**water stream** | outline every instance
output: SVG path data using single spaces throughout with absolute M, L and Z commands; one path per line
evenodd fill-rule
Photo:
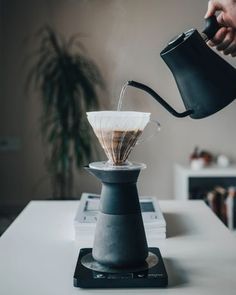
M 122 87 L 119 98 L 117 109 L 117 111 L 121 111 L 123 100 L 126 89 L 128 85 L 128 82 L 126 82 Z

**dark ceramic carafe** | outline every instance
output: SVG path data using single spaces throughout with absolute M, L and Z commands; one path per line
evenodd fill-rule
M 103 265 L 118 268 L 127 268 L 139 266 L 146 264 L 145 260 L 148 255 L 148 248 L 140 209 L 138 193 L 136 185 L 137 179 L 142 168 L 142 164 L 137 166 L 133 165 L 131 169 L 123 167 L 123 168 L 116 167 L 116 166 L 104 169 L 110 166 L 103 165 L 103 169 L 101 169 L 86 167 L 88 171 L 99 179 L 102 183 L 100 210 L 98 220 L 96 226 L 96 230 L 92 254 L 94 259 Z
M 194 119 L 204 118 L 215 113 L 223 108 L 233 101 L 236 96 L 236 70 L 228 63 L 210 48 L 205 42 L 212 38 L 220 27 L 214 15 L 206 20 L 206 26 L 201 34 L 196 29 L 192 29 L 178 36 L 169 42 L 167 46 L 162 50 L 160 54 L 172 73 L 174 77 L 186 109 L 182 114 L 176 111 L 162 98 L 153 90 L 149 87 L 141 83 L 129 80 L 128 85 L 144 90 L 150 94 L 164 107 L 172 114 L 177 117 L 184 117 L 189 116 Z

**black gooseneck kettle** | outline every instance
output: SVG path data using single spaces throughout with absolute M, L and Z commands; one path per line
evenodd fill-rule
M 194 119 L 204 118 L 215 113 L 223 108 L 233 101 L 236 96 L 236 70 L 209 47 L 205 42 L 213 37 L 220 27 L 214 15 L 206 20 L 206 26 L 201 34 L 195 28 L 183 33 L 172 40 L 168 44 L 160 53 L 161 56 L 171 71 L 174 77 L 186 109 L 186 111 L 180 113 L 175 110 L 162 98 L 153 90 L 149 87 L 141 83 L 133 81 L 128 81 L 127 84 L 140 89 L 150 94 L 168 111 L 173 115 L 177 117 L 184 117 L 189 116 Z

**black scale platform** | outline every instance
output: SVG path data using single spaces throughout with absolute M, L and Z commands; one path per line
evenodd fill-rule
M 122 270 L 106 269 L 101 266 L 101 267 L 93 260 L 92 255 L 92 248 L 84 248 L 80 250 L 80 251 L 74 275 L 74 287 L 87 288 L 147 288 L 166 287 L 168 284 L 168 278 L 161 254 L 158 248 L 149 248 L 149 256 L 146 261 L 146 266 L 142 267 L 138 269 Z

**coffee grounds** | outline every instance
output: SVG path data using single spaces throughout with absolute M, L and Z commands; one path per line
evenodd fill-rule
M 135 145 L 138 139 L 142 133 L 142 130 L 138 129 L 139 130 L 111 130 L 108 129 L 104 130 L 94 130 L 98 138 L 100 143 L 106 154 L 110 162 L 114 165 L 124 165 L 132 149 Z

